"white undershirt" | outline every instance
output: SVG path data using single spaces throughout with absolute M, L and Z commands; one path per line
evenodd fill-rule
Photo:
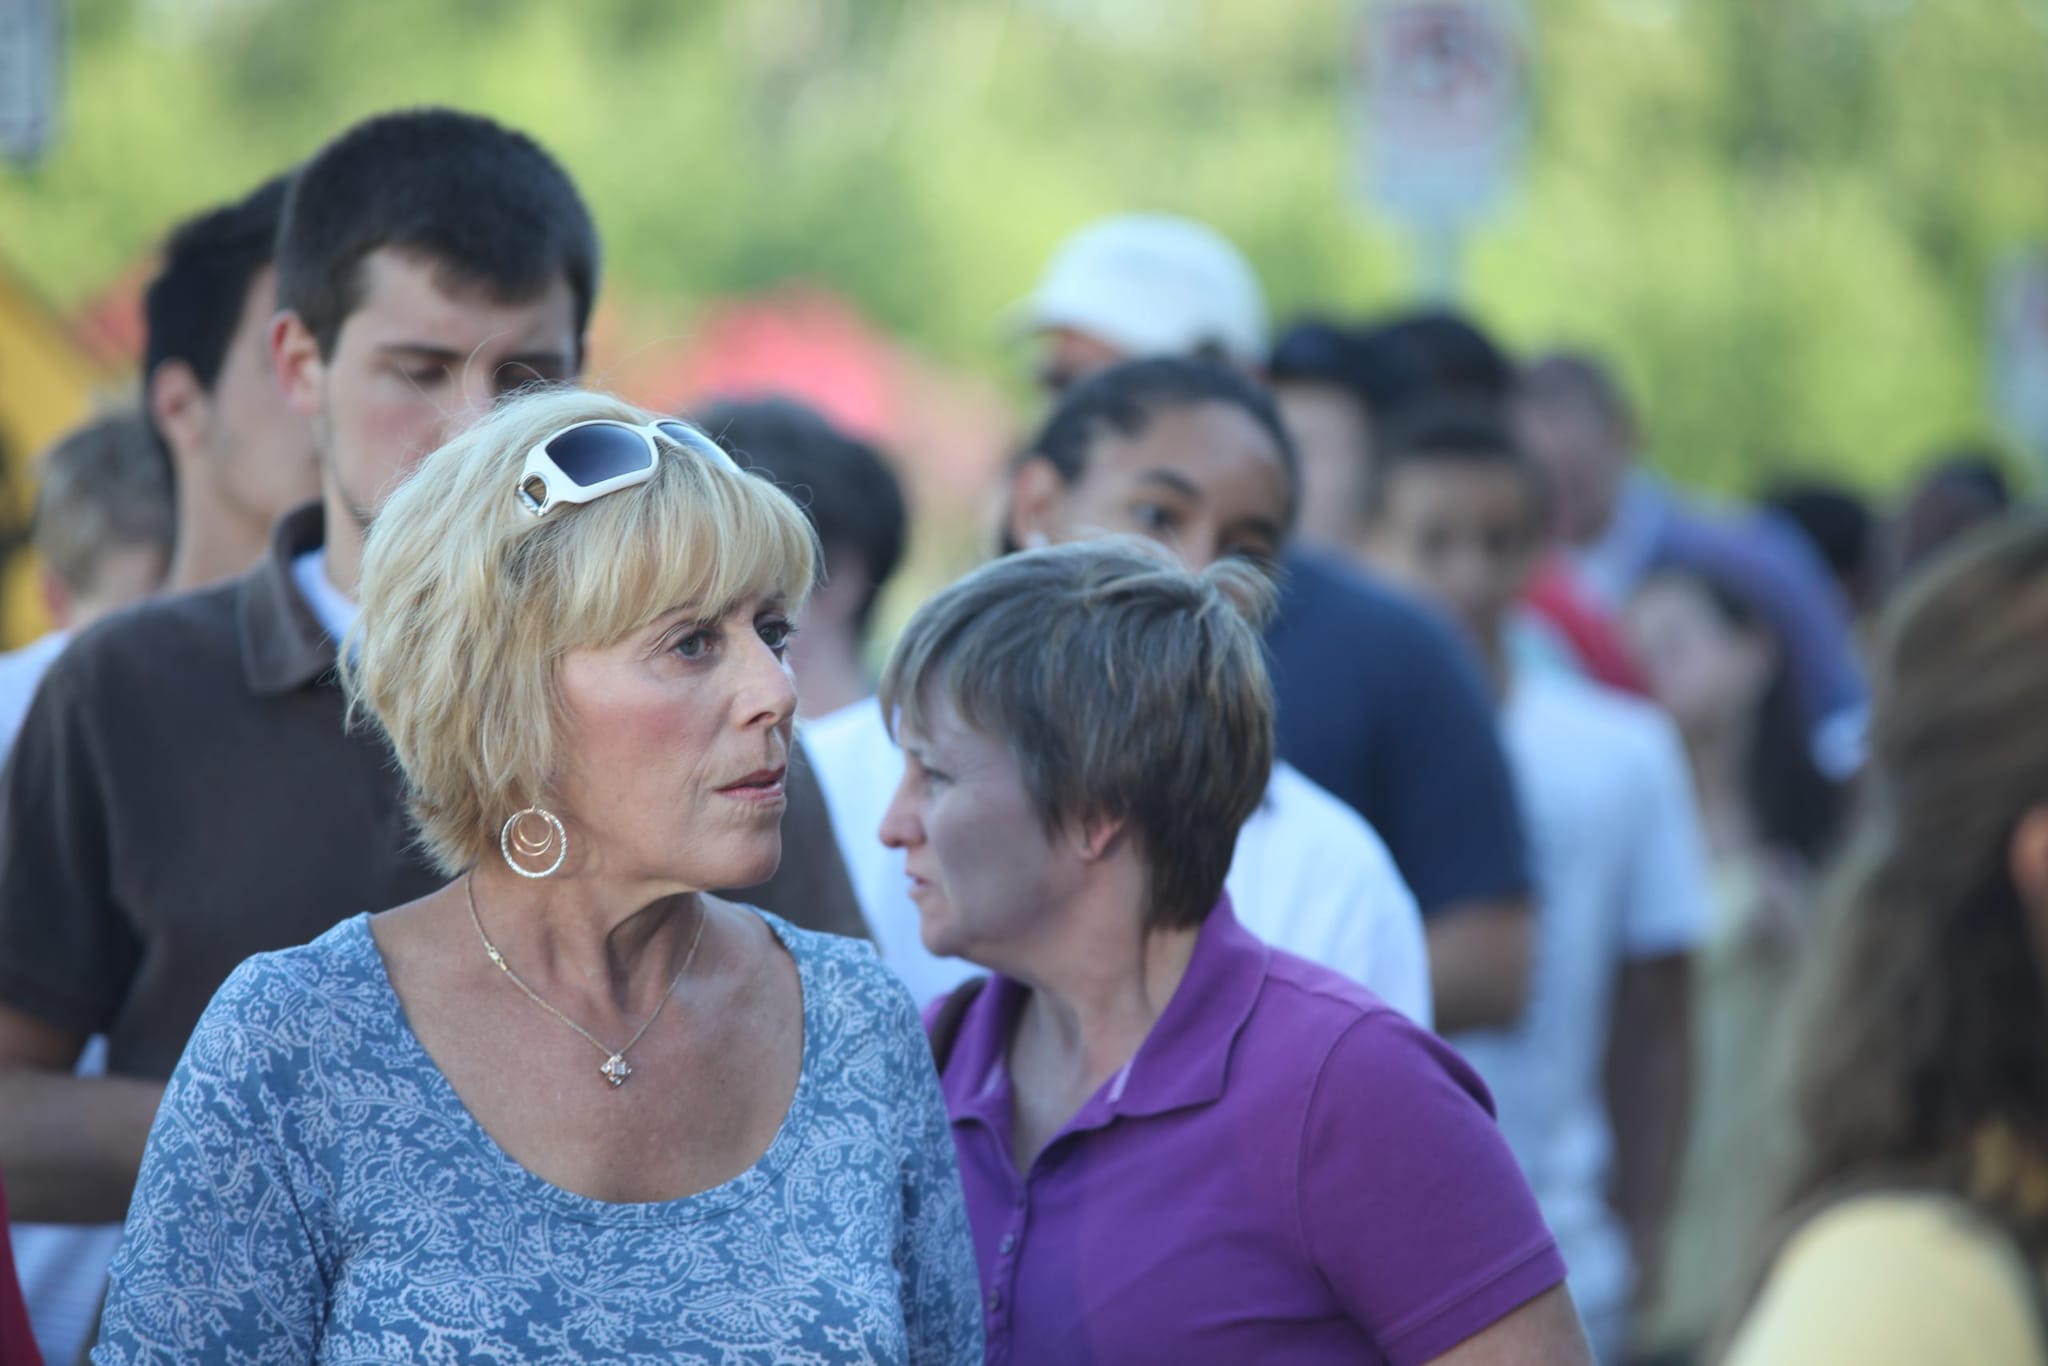
M 333 585 L 327 574 L 324 546 L 295 556 L 292 562 L 291 573 L 295 585 L 321 625 L 338 649 L 360 613 L 359 605 Z

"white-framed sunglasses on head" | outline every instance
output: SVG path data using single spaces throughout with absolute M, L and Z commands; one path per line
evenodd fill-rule
M 662 440 L 738 471 L 738 466 L 726 452 L 688 423 L 667 418 L 642 426 L 615 419 L 591 419 L 564 427 L 530 449 L 514 493 L 523 508 L 537 518 L 563 505 L 587 503 L 612 492 L 649 481 L 657 470 Z

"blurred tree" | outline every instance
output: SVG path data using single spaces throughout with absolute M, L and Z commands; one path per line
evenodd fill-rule
M 410 102 L 447 102 L 491 113 L 537 134 L 584 184 L 606 234 L 611 297 L 638 317 L 681 329 L 704 299 L 798 277 L 837 287 L 935 356 L 1014 376 L 999 324 L 1059 236 L 1091 215 L 1138 206 L 1200 215 L 1240 241 L 1260 264 L 1279 310 L 1398 307 L 1405 275 L 1400 241 L 1350 203 L 1339 92 L 1352 0 L 1120 0 L 623 0 L 572 6 L 533 0 L 365 0 L 321 6 L 274 0 L 74 0 L 66 139 L 34 170 L 0 172 L 0 245 L 53 296 L 76 302 L 112 277 L 176 217 L 241 190 L 361 114 Z M 1650 419 L 1654 457 L 1689 480 L 1729 490 L 1755 485 L 1771 450 L 1822 451 L 1821 469 L 1866 484 L 1892 481 L 1932 443 L 1982 424 L 1984 281 L 2009 246 L 2048 235 L 2048 7 L 2023 0 L 1548 0 L 1532 8 L 1538 103 L 1526 185 L 1470 250 L 1469 302 L 1520 346 L 1572 340 L 1615 355 Z

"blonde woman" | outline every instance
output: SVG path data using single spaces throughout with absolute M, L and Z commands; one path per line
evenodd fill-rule
M 703 889 L 757 884 L 775 870 L 795 696 L 783 656 L 792 613 L 813 580 L 815 545 L 800 511 L 689 428 L 594 394 L 557 391 L 516 399 L 431 457 L 392 498 L 369 538 L 348 683 L 358 712 L 390 737 L 424 844 L 453 881 L 418 902 L 344 923 L 308 946 L 248 961 L 213 1000 L 168 1088 L 114 1272 L 98 1361 L 480 1359 L 978 1361 L 981 1352 L 973 1261 L 946 1119 L 911 1001 L 864 945 L 804 931 Z

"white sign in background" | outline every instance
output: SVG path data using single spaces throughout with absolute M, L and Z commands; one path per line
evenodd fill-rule
M 1526 133 L 1529 78 L 1526 30 L 1520 8 L 1506 0 L 1375 0 L 1365 8 L 1348 69 L 1358 177 L 1368 202 L 1387 215 L 1418 225 L 1465 226 L 1492 210 L 1516 177 Z
M 55 138 L 62 71 L 61 0 L 0 0 L 0 159 L 29 163 L 40 158 Z

